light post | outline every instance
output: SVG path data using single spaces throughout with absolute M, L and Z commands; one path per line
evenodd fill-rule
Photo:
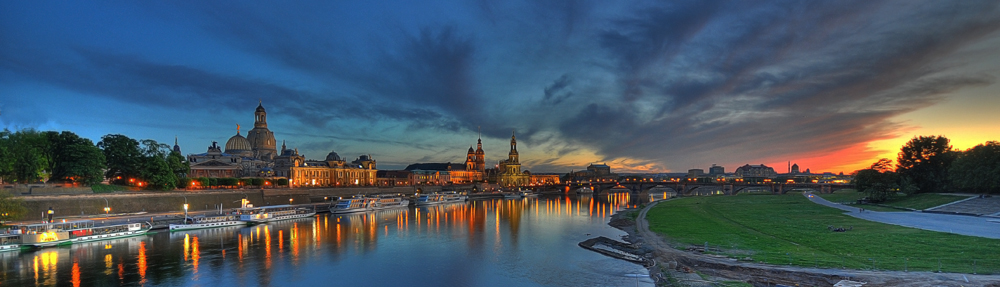
M 54 210 L 50 207 L 47 212 L 48 218 L 48 222 L 50 223 L 54 222 L 53 221 Z
M 106 208 L 105 206 L 104 210 L 106 213 L 106 217 L 109 217 L 109 213 L 110 209 L 108 200 L 105 198 L 101 198 L 104 199 L 106 202 Z
M 291 198 L 289 198 L 289 205 L 291 205 L 293 201 L 293 199 Z
M 185 223 L 188 217 L 188 210 L 189 206 L 187 202 L 186 196 L 184 196 L 185 202 L 183 205 L 184 213 Z

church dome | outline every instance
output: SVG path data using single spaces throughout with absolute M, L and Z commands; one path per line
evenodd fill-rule
M 249 141 L 244 137 L 238 133 L 228 140 L 225 146 L 225 153 L 232 154 L 240 154 L 249 151 L 252 149 Z
M 326 160 L 327 161 L 342 161 L 342 158 L 334 151 L 332 151 L 327 155 Z

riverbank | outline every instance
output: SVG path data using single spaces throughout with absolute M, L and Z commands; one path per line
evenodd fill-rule
M 891 271 L 874 271 L 828 268 L 814 268 L 783 266 L 745 262 L 724 256 L 706 254 L 704 249 L 679 250 L 670 244 L 659 235 L 650 230 L 650 222 L 646 220 L 649 210 L 663 201 L 650 204 L 640 210 L 621 212 L 615 215 L 609 224 L 628 233 L 628 241 L 643 248 L 658 264 L 649 270 L 651 277 L 688 286 L 710 286 L 711 281 L 721 282 L 732 281 L 743 282 L 754 285 L 777 284 L 808 286 L 830 286 L 842 280 L 868 282 L 868 286 L 1000 286 L 1000 276 L 945 273 Z M 660 225 L 665 222 L 655 222 Z

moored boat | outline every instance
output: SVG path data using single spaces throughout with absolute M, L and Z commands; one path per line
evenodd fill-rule
M 414 204 L 418 206 L 452 203 L 464 202 L 469 198 L 465 195 L 454 192 L 445 192 L 439 193 L 435 193 L 427 194 L 422 194 L 417 196 Z
M 520 199 L 524 197 L 524 194 L 520 192 L 503 192 L 503 198 L 506 199 Z
M 594 192 L 592 188 L 588 187 L 582 187 L 576 190 L 577 195 L 578 194 L 593 194 Z
M 20 239 L 20 247 L 25 247 L 29 248 L 36 247 L 49 247 L 64 244 L 70 244 L 72 243 L 68 232 L 62 227 L 67 223 L 40 223 L 38 224 L 15 225 L 8 229 L 8 235 L 17 235 Z
M 364 196 L 356 196 L 354 197 L 341 199 L 337 201 L 330 206 L 330 212 L 333 214 L 345 214 L 363 212 L 374 210 L 373 207 L 377 199 Z
M 240 220 L 239 216 L 235 215 L 216 215 L 212 216 L 208 216 L 188 217 L 183 224 L 169 224 L 169 230 L 172 231 L 188 230 L 234 226 L 245 225 L 248 223 Z
M 0 252 L 7 251 L 15 251 L 20 249 L 21 245 L 21 240 L 20 235 L 8 234 L 0 234 Z
M 233 215 L 239 215 L 239 220 L 253 224 L 299 218 L 310 217 L 316 214 L 315 210 L 310 210 L 305 208 L 301 208 L 290 205 L 274 205 L 276 206 L 253 207 L 246 207 L 234 209 Z
M 375 210 L 380 210 L 398 208 L 404 208 L 409 206 L 409 200 L 400 195 L 396 194 L 383 194 L 381 195 L 376 195 L 371 197 L 375 199 L 375 206 L 372 208 Z
M 149 231 L 150 227 L 142 223 L 129 223 L 102 225 L 97 225 L 94 221 L 88 220 L 69 222 L 62 223 L 68 231 L 71 242 L 78 243 L 111 239 L 144 235 Z

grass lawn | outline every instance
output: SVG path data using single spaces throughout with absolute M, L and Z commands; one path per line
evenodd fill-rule
M 811 203 L 801 194 L 780 195 L 747 195 L 681 198 L 659 204 L 647 214 L 651 230 L 663 235 L 677 247 L 709 245 L 710 252 L 771 264 L 863 269 L 926 271 L 941 271 L 1000 275 L 1000 240 L 966 236 L 915 229 L 867 221 L 844 215 L 838 210 Z M 833 232 L 826 228 L 831 225 L 837 227 L 854 227 L 851 232 Z
M 118 191 L 124 191 L 128 190 L 128 187 L 118 185 L 96 184 L 91 186 L 92 190 L 96 193 L 108 193 Z
M 883 205 L 905 208 L 910 208 L 920 210 L 933 207 L 967 198 L 966 196 L 960 196 L 944 194 L 928 193 L 905 195 L 900 195 L 890 200 L 886 201 Z M 866 196 L 863 193 L 857 192 L 852 189 L 842 190 L 829 194 L 816 194 L 829 201 L 842 203 L 847 202 L 855 202 L 859 199 Z M 871 205 L 865 205 L 864 208 L 879 211 L 899 211 L 901 210 Z

